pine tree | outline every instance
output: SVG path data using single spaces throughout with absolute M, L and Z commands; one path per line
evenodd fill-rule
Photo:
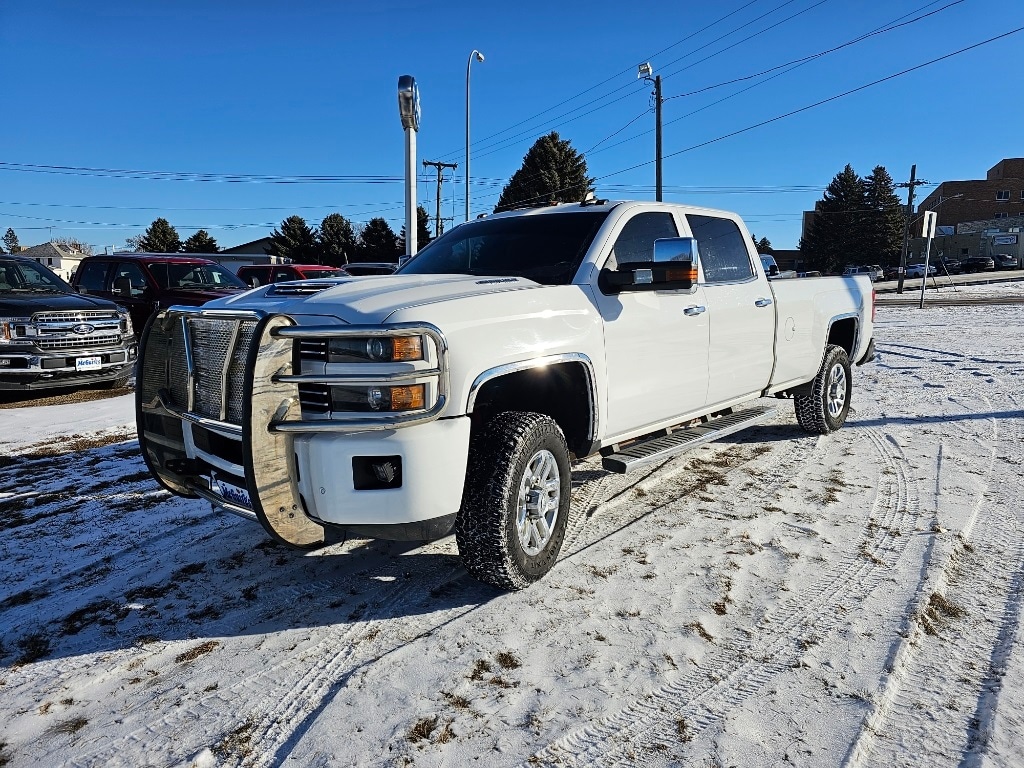
M 176 253 L 180 251 L 182 244 L 178 234 L 165 218 L 157 218 L 146 231 L 139 242 L 141 252 L 160 253 Z
M 433 239 L 430 230 L 430 217 L 426 210 L 421 206 L 417 206 L 417 251 L 421 250 L 426 245 Z M 398 246 L 400 254 L 406 254 L 406 230 L 403 224 L 398 237 Z
M 521 205 L 543 204 L 550 201 L 565 202 L 581 202 L 593 188 L 594 180 L 587 175 L 587 165 L 584 157 L 573 149 L 569 141 L 560 139 L 556 131 L 538 139 L 524 157 L 522 167 L 514 173 L 502 192 L 494 212 L 505 211 Z
M 8 253 L 17 253 L 20 249 L 18 237 L 12 228 L 8 228 L 3 238 L 3 242 Z
M 759 254 L 770 254 L 773 252 L 771 242 L 766 237 L 762 237 L 759 241 L 755 234 L 751 233 L 751 238 L 756 250 Z
M 895 184 L 884 166 L 878 165 L 864 180 L 866 213 L 865 218 L 865 262 L 888 267 L 898 264 L 902 247 L 902 240 L 905 218 L 904 209 L 895 191 Z
M 296 263 L 320 263 L 320 251 L 317 241 L 317 234 L 315 230 L 310 228 L 302 217 L 294 215 L 284 219 L 279 229 L 275 229 L 270 236 L 270 242 L 265 250 L 270 255 L 289 259 Z
M 815 207 L 816 213 L 805 237 L 801 239 L 799 247 L 809 269 L 829 273 L 841 272 L 846 264 L 861 264 L 867 261 L 864 224 L 866 215 L 864 182 L 848 163 L 843 171 L 836 175 Z
M 370 220 L 361 231 L 359 240 L 358 255 L 358 260 L 365 262 L 396 262 L 401 252 L 398 247 L 398 238 L 385 219 L 378 217 Z
M 186 253 L 216 253 L 220 250 L 215 239 L 211 237 L 206 230 L 200 229 L 184 241 L 181 250 Z
M 323 263 L 335 266 L 343 266 L 353 260 L 356 254 L 357 246 L 357 238 L 351 222 L 339 213 L 331 213 L 323 219 L 319 229 L 318 244 Z

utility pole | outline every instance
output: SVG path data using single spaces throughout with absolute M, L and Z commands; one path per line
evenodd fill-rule
M 447 168 L 454 169 L 458 167 L 457 163 L 446 163 L 438 161 L 430 161 L 424 160 L 421 164 L 425 167 L 434 167 L 437 172 L 436 214 L 435 221 L 435 238 L 439 236 L 443 233 L 443 220 L 441 216 L 441 196 L 443 176 L 443 169 Z
M 656 201 L 663 202 L 662 150 L 662 99 L 661 76 L 657 74 L 654 79 L 655 91 L 656 123 Z
M 902 295 L 904 288 L 904 283 L 907 265 L 909 240 L 909 233 L 914 210 L 913 206 L 915 187 L 929 182 L 916 179 L 916 164 L 913 163 L 909 182 L 896 185 L 897 188 L 908 188 L 908 200 L 905 221 L 899 273 L 897 288 L 897 293 Z
M 661 76 L 653 74 L 652 65 L 648 62 L 638 66 L 638 78 L 654 83 L 654 89 L 656 120 L 656 150 L 655 154 L 656 168 L 656 201 L 663 202 L 662 159 L 662 99 Z

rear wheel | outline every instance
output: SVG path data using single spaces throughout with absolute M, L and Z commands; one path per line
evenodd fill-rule
M 852 390 L 852 372 L 847 353 L 840 346 L 830 345 L 826 348 L 821 366 L 815 378 L 810 384 L 807 392 L 795 395 L 794 406 L 798 422 L 805 431 L 816 434 L 827 434 L 842 427 L 848 415 Z
M 499 414 L 472 438 L 463 501 L 454 527 L 461 557 L 467 569 L 475 578 L 503 589 L 522 589 L 544 576 L 555 564 L 564 539 L 569 509 L 571 478 L 568 449 L 562 431 L 550 417 L 535 413 L 514 411 Z

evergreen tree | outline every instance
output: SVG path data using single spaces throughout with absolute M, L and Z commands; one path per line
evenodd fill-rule
M 755 234 L 751 233 L 751 237 L 756 251 L 760 254 L 770 254 L 773 252 L 771 242 L 766 237 L 762 237 L 759 241 Z
M 866 215 L 864 182 L 848 163 L 843 171 L 836 175 L 815 207 L 816 214 L 806 236 L 802 238 L 799 247 L 809 269 L 829 273 L 841 272 L 846 264 L 861 264 L 868 260 L 864 232 Z
M 8 228 L 3 238 L 3 242 L 8 253 L 17 253 L 20 249 L 18 237 L 12 228 Z
M 378 217 L 372 219 L 365 225 L 360 234 L 357 253 L 359 261 L 368 262 L 396 262 L 401 252 L 398 247 L 398 238 L 385 219 Z
M 417 206 L 417 251 L 422 250 L 422 248 L 430 242 L 432 238 L 430 230 L 430 218 L 426 210 L 421 206 Z M 406 230 L 403 224 L 398 239 L 398 243 L 399 253 L 403 255 L 406 253 Z
M 206 230 L 200 229 L 184 241 L 181 250 L 186 253 L 216 253 L 220 250 L 215 239 L 211 237 Z
M 879 165 L 864 179 L 865 197 L 865 262 L 889 267 L 898 264 L 901 252 L 905 218 L 904 209 L 895 191 L 895 184 L 884 166 Z
M 320 251 L 317 241 L 317 234 L 315 230 L 310 228 L 302 217 L 294 215 L 284 219 L 279 229 L 275 229 L 270 236 L 270 243 L 265 250 L 270 255 L 289 259 L 296 263 L 320 263 Z
M 357 246 L 357 237 L 350 221 L 339 213 L 331 213 L 323 219 L 319 229 L 318 244 L 323 263 L 335 266 L 343 266 L 353 260 L 356 254 Z
M 159 253 L 176 253 L 180 251 L 182 244 L 178 234 L 165 218 L 157 218 L 146 231 L 139 242 L 139 247 L 142 252 Z
M 502 192 L 494 212 L 505 211 L 521 205 L 543 204 L 550 201 L 565 202 L 581 202 L 593 188 L 594 179 L 588 177 L 585 158 L 573 149 L 569 141 L 560 139 L 556 131 L 538 139 L 524 157 L 522 167 L 514 173 Z

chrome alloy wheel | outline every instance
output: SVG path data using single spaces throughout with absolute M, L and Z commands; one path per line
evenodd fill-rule
M 847 390 L 847 379 L 845 371 L 842 365 L 836 364 L 832 368 L 829 374 L 826 394 L 828 411 L 831 417 L 836 418 L 842 413 L 846 402 Z
M 535 556 L 542 551 L 551 539 L 559 513 L 561 486 L 558 464 L 553 454 L 547 450 L 541 450 L 534 454 L 527 465 L 520 483 L 516 523 L 519 539 L 525 553 L 529 556 Z

